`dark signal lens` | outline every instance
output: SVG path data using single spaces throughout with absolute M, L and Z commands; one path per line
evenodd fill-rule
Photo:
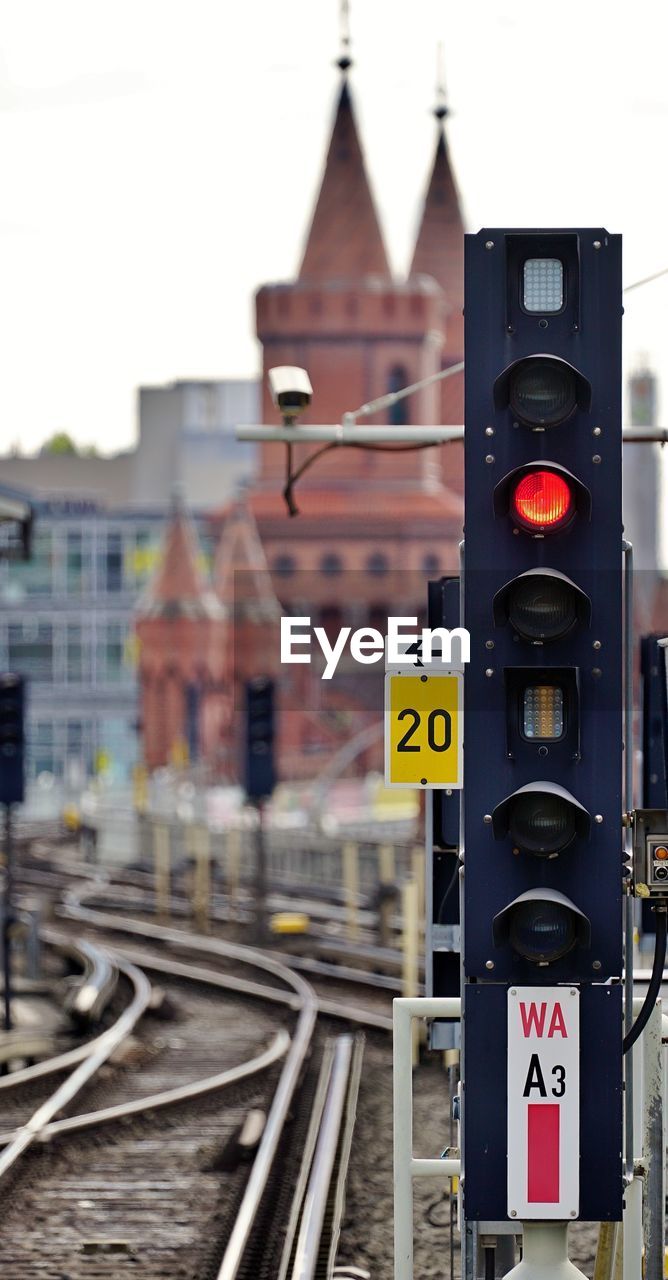
M 512 496 L 511 512 L 515 520 L 522 528 L 535 531 L 557 531 L 569 523 L 574 513 L 574 501 L 570 486 L 558 473 L 547 470 L 537 470 L 526 473 L 519 481 Z
M 509 816 L 509 833 L 514 844 L 523 851 L 542 857 L 548 857 L 559 853 L 568 847 L 576 836 L 575 810 L 564 799 L 549 792 L 531 792 L 519 795 L 513 800 Z
M 572 414 L 576 406 L 576 382 L 574 372 L 569 366 L 548 358 L 532 358 L 522 362 L 515 367 L 511 374 L 509 390 L 509 401 L 512 411 L 519 420 L 529 426 L 549 427 L 563 422 Z
M 567 954 L 575 945 L 577 938 L 576 922 L 571 911 L 561 903 L 534 900 L 521 903 L 514 910 L 510 926 L 510 940 L 513 947 L 520 955 L 537 964 L 548 964 Z
M 545 575 L 533 574 L 518 579 L 512 584 L 509 600 L 508 616 L 511 624 L 522 637 L 534 643 L 558 639 L 567 633 L 575 623 L 577 615 L 575 595 L 569 584 L 561 579 Z

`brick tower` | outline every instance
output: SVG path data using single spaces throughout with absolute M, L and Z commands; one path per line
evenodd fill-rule
M 463 225 L 444 135 L 445 108 L 437 110 L 437 145 L 409 279 L 400 282 L 392 275 L 360 145 L 349 80 L 350 61 L 346 55 L 339 62 L 341 80 L 321 184 L 296 281 L 263 286 L 256 295 L 257 333 L 263 347 L 264 374 L 272 365 L 300 365 L 308 370 L 314 389 L 313 403 L 302 421 L 338 422 L 345 411 L 429 376 L 462 359 Z M 463 514 L 460 452 L 444 449 L 331 449 L 307 470 L 296 489 L 299 518 L 289 519 L 282 496 L 286 462 L 284 445 L 263 444 L 260 475 L 246 502 L 257 527 L 275 591 L 285 611 L 309 616 L 333 637 L 341 626 L 373 625 L 384 632 L 388 613 L 424 614 L 427 579 L 457 568 Z M 288 777 L 314 776 L 335 750 L 382 714 L 382 668 L 361 668 L 343 658 L 334 681 L 322 682 L 315 654 L 313 665 L 281 669 L 280 754 Z M 432 384 L 369 421 L 405 424 L 463 420 L 460 375 L 443 384 Z M 263 422 L 277 422 L 264 377 Z M 297 467 L 313 454 L 315 446 L 294 446 Z M 381 766 L 381 747 L 365 760 L 365 767 Z
M 149 769 L 180 762 L 215 761 L 229 714 L 229 701 L 223 694 L 225 619 L 223 607 L 205 582 L 201 567 L 201 554 L 197 536 L 179 498 L 175 497 L 165 536 L 160 566 L 138 605 L 135 624 L 139 645 L 139 677 L 145 763 Z
M 296 282 L 263 286 L 256 295 L 257 335 L 263 346 L 264 373 L 275 364 L 303 365 L 308 371 L 315 391 L 308 421 L 339 422 L 343 413 L 387 392 L 428 377 L 441 369 L 446 347 L 444 295 L 439 280 L 415 272 L 407 282 L 398 282 L 392 277 L 369 184 L 356 126 L 348 77 L 349 59 L 341 58 L 342 81 L 321 185 Z M 439 455 L 433 450 L 394 454 L 336 450 L 319 462 L 303 485 L 368 490 L 369 485 L 404 489 L 440 483 Z M 391 418 L 394 422 L 434 423 L 440 421 L 440 387 L 431 385 L 393 407 Z M 280 445 L 263 445 L 260 487 L 275 489 L 284 468 L 284 450 Z M 263 421 L 277 420 L 264 377 Z M 300 462 L 307 454 L 307 446 L 300 446 Z M 370 421 L 388 421 L 385 413 Z

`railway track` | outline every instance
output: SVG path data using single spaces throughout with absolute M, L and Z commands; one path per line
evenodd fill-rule
M 0 1224 L 0 1262 L 14 1280 L 39 1274 L 57 1277 L 190 1277 L 235 1280 L 249 1276 L 318 1278 L 332 1274 L 361 1063 L 361 1045 L 349 1032 L 331 1041 L 332 1022 L 387 1032 L 389 1016 L 327 1000 L 280 960 L 216 938 L 201 938 L 98 910 L 69 895 L 67 913 L 112 950 L 121 973 L 158 981 L 167 994 L 163 1004 L 176 1020 L 152 1026 L 157 1014 L 144 1018 L 138 1036 L 115 1036 L 114 1049 L 126 1048 L 125 1068 L 89 1053 L 34 1112 L 29 1109 L 35 1079 L 29 1073 L 0 1093 L 0 1189 L 6 1209 Z M 265 1115 L 252 1164 L 235 1140 L 250 1114 Z M 260 971 L 261 982 L 240 972 L 245 965 Z M 187 951 L 188 963 L 172 954 Z

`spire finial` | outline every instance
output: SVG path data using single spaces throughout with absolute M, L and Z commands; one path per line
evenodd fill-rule
M 436 96 L 436 105 L 434 109 L 434 115 L 438 121 L 442 121 L 449 113 L 449 109 L 446 103 L 445 74 L 444 47 L 443 42 L 439 41 L 437 47 L 437 73 Z
M 351 38 L 350 37 L 350 23 L 349 0 L 340 0 L 340 20 L 341 52 L 336 64 L 345 75 L 352 64 L 352 59 L 350 55 Z

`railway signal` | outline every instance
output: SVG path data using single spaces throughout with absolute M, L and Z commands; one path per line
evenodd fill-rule
M 24 800 L 24 756 L 25 682 L 23 677 L 14 673 L 5 673 L 0 676 L 0 803 L 4 809 L 4 864 L 2 919 L 2 942 L 4 989 L 3 993 L 4 1029 L 9 1032 L 12 1028 L 11 928 L 13 921 L 12 893 L 13 889 L 13 839 L 12 816 L 13 805 Z
M 274 735 L 274 681 L 266 677 L 256 677 L 246 684 L 246 731 L 245 786 L 248 799 L 260 800 L 272 794 L 275 784 Z
M 9 805 L 22 802 L 24 798 L 24 744 L 25 682 L 22 676 L 12 673 L 0 674 L 0 804 Z
M 621 1147 L 622 794 L 621 240 L 603 230 L 486 230 L 466 238 L 465 318 L 466 356 L 464 623 L 471 636 L 471 660 L 465 682 L 464 897 L 465 1096 L 464 1209 L 467 1219 L 539 1218 L 616 1218 L 621 1214 Z M 526 1132 L 539 1143 L 532 1167 L 551 1150 L 552 1173 L 527 1184 Z M 560 1010 L 552 1037 L 534 1035 L 542 1007 Z M 522 1080 L 506 1075 L 506 1061 L 530 1063 Z M 563 1062 L 547 1060 L 555 1044 L 563 1046 Z M 528 1025 L 521 1052 L 513 1038 Z

